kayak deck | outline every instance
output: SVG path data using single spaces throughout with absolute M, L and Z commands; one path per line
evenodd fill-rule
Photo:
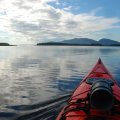
M 90 73 L 83 79 L 79 86 L 78 86 L 69 100 L 67 106 L 65 106 L 59 114 L 56 120 L 120 120 L 120 87 L 118 85 L 116 80 L 114 80 L 112 76 L 108 71 L 102 62 L 100 58 L 97 63 Z M 110 111 L 104 111 L 106 112 L 100 111 L 99 111 L 89 105 L 88 96 L 89 93 L 91 89 L 91 87 L 94 81 L 98 81 L 96 80 L 100 81 L 98 80 L 108 81 L 111 85 L 112 91 L 115 99 L 118 103 L 117 104 L 115 101 L 114 106 Z

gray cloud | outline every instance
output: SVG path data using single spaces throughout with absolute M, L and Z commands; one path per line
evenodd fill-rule
M 39 26 L 34 24 L 25 22 L 26 21 L 20 21 L 14 20 L 13 19 L 12 24 L 11 26 L 14 31 L 18 32 L 22 32 L 23 34 L 27 34 L 24 32 L 36 31 L 41 29 L 41 28 L 40 24 Z
M 52 10 L 47 11 L 48 14 L 51 19 L 55 19 L 56 20 L 60 19 L 62 15 L 61 14 L 61 13 L 54 10 L 54 9 L 50 9 Z
M 33 34 L 30 32 L 36 32 L 36 34 L 39 34 L 37 32 L 41 32 L 39 33 L 44 32 L 44 34 L 49 33 L 47 32 L 53 31 L 53 30 L 58 28 L 59 26 L 59 24 L 58 26 L 56 22 L 56 26 L 54 25 L 55 23 L 53 24 L 54 23 L 49 20 L 39 20 L 39 22 L 38 23 L 40 24 L 26 23 L 28 22 L 22 21 L 12 20 L 11 23 L 12 23 L 11 28 L 14 32 L 21 32 L 22 34 L 26 34 L 26 33 L 30 35 L 31 34 Z M 51 27 L 51 31 L 50 29 Z
M 72 28 L 76 28 L 78 25 L 78 23 L 72 20 L 69 20 L 65 22 L 65 26 L 71 29 Z
M 35 13 L 40 13 L 45 14 L 45 13 L 49 15 L 47 16 L 51 19 L 56 20 L 60 19 L 62 15 L 60 15 L 62 14 L 54 9 L 50 8 L 48 9 L 40 9 L 34 10 L 32 11 L 33 15 Z
M 16 1 L 12 4 L 18 7 L 20 9 L 31 9 L 32 7 L 25 5 L 25 1 L 23 0 L 20 0 Z

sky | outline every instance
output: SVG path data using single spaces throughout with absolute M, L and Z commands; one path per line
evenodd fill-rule
M 120 6 L 120 0 L 0 0 L 0 42 L 7 42 L 11 44 L 35 44 L 41 42 L 58 41 L 75 38 L 89 38 L 93 39 L 98 40 L 102 38 L 107 38 L 115 40 L 120 41 L 120 12 L 119 14 L 120 9 L 119 4 Z

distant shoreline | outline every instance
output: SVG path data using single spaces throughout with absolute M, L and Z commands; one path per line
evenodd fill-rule
M 83 45 L 79 44 L 48 44 L 44 43 L 46 44 L 42 43 L 43 44 L 37 44 L 37 46 L 97 46 L 95 47 L 99 46 L 103 47 L 101 46 L 105 47 L 103 46 L 115 47 L 119 47 L 120 45 L 97 45 L 91 44 L 93 45 L 81 44 Z
M 58 41 L 60 42 L 51 41 L 49 42 L 37 43 L 37 45 L 42 46 L 120 46 L 120 42 L 113 40 L 105 38 L 103 38 L 98 41 L 88 38 L 73 38 L 73 39 Z
M 0 46 L 17 46 L 15 45 L 11 45 L 8 43 L 0 43 Z
M 18 46 L 16 45 L 0 45 L 0 47 L 4 46 L 8 47 L 7 46 L 9 47 L 10 46 Z

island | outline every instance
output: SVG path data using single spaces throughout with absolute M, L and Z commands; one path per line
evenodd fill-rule
M 0 43 L 0 46 L 17 46 L 15 45 L 11 45 L 8 43 Z
M 98 40 L 95 40 L 87 38 L 75 38 L 73 39 L 65 40 L 58 42 L 53 42 L 55 41 L 42 43 L 37 43 L 38 46 L 120 46 L 120 42 L 113 40 L 105 38 L 103 38 L 97 41 Z

